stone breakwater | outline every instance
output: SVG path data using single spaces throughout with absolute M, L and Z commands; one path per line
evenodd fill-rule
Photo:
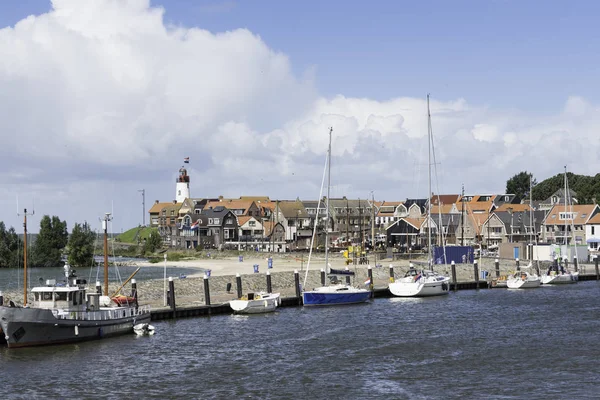
M 204 277 L 189 277 L 184 279 L 174 278 L 176 301 L 177 306 L 205 304 L 204 291 Z M 210 296 L 212 304 L 224 303 L 237 297 L 236 275 L 222 275 L 209 277 Z M 154 307 L 162 307 L 164 303 L 164 290 L 165 282 L 161 279 L 137 281 L 139 301 L 140 305 L 150 305 Z M 294 276 L 293 271 L 277 271 L 276 267 L 270 270 L 273 292 L 279 292 L 284 297 L 295 297 Z M 249 274 L 242 274 L 242 293 L 266 290 L 266 276 L 264 272 Z M 390 280 L 389 264 L 381 260 L 382 267 L 372 267 L 373 283 L 376 288 L 386 287 Z M 475 280 L 473 264 L 456 264 L 457 282 L 471 282 Z M 351 283 L 356 286 L 367 287 L 364 283 L 367 279 L 367 265 L 348 266 L 357 273 L 351 279 Z M 479 264 L 480 280 L 484 280 L 481 276 L 481 271 L 488 271 L 488 280 L 495 276 L 495 265 L 493 259 L 482 259 Z M 321 285 L 320 276 L 320 271 L 311 269 L 308 274 L 305 287 L 311 289 Z M 403 277 L 409 267 L 408 261 L 392 262 L 396 279 Z M 511 260 L 501 260 L 500 265 L 500 275 L 507 276 L 515 271 L 515 262 Z M 22 292 L 18 291 L 4 292 L 5 303 L 12 299 L 16 304 L 22 304 Z M 434 270 L 451 278 L 451 265 L 435 265 Z M 594 273 L 594 266 L 582 264 L 579 269 L 584 273 Z M 550 262 L 540 262 L 540 270 L 544 274 L 550 266 Z M 305 270 L 299 269 L 300 284 L 304 284 Z M 111 294 L 119 287 L 115 284 L 111 284 L 108 289 Z M 121 293 L 130 294 L 131 286 L 127 286 Z M 340 275 L 338 279 L 345 281 L 346 277 Z M 229 282 L 231 286 L 230 292 L 226 292 Z M 29 301 L 33 301 L 33 296 L 29 294 Z M 527 263 L 521 262 L 522 267 Z

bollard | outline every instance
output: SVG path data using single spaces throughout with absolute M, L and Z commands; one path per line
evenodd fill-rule
M 268 269 L 272 269 L 273 267 L 273 260 L 270 256 L 267 260 L 268 265 Z
M 242 297 L 242 280 L 240 274 L 238 274 L 240 273 L 236 274 L 236 279 L 237 293 L 237 297 L 240 298 Z
M 499 278 L 500 276 L 500 268 L 499 259 L 496 258 L 495 261 L 495 268 L 496 278 Z
M 320 269 L 320 273 L 321 283 L 322 286 L 325 286 L 326 276 L 325 271 L 324 269 Z
M 575 273 L 576 272 L 578 272 L 578 259 L 576 254 L 573 259 L 573 264 Z
M 372 270 L 372 268 L 369 264 L 367 271 L 369 284 L 369 288 L 371 292 L 371 296 L 369 297 L 373 297 L 373 292 L 374 288 Z
M 138 303 L 138 299 L 137 284 L 135 279 L 132 279 L 131 284 L 132 291 L 130 296 L 134 298 L 134 302 L 137 308 Z
M 173 312 L 173 318 L 175 315 L 176 306 L 175 299 L 174 282 L 172 277 L 169 277 L 168 282 L 169 280 L 169 303 Z
M 269 270 L 268 272 L 267 270 L 266 275 L 267 293 L 272 293 L 272 279 Z
M 520 271 L 520 267 L 519 258 L 517 258 L 515 259 L 516 265 L 516 271 Z
M 101 284 L 98 280 L 96 283 L 96 293 L 103 295 L 102 294 L 102 289 Z
M 259 264 L 255 264 L 253 265 L 254 273 L 259 273 Z
M 391 263 L 389 267 L 390 283 L 394 283 L 395 279 L 394 270 L 394 268 L 392 264 Z
M 346 284 L 349 285 L 350 285 L 351 282 L 350 275 L 347 275 L 346 278 Z M 347 267 L 344 269 L 347 271 L 349 271 L 349 268 Z
M 231 293 L 231 290 L 232 286 L 231 282 L 228 282 L 226 286 L 226 291 L 227 293 Z
M 300 302 L 301 294 L 300 285 L 299 274 L 297 270 L 295 270 L 294 273 L 294 278 L 295 286 L 296 296 L 298 300 L 298 304 L 302 304 Z
M 597 255 L 595 259 L 595 263 L 596 279 L 597 281 L 600 280 L 599 260 L 600 256 L 600 255 Z
M 1 290 L 0 293 L 0 306 L 3 306 L 4 304 L 4 300 L 3 295 Z
M 477 289 L 479 289 L 479 274 L 478 261 L 476 260 L 474 260 L 473 266 L 474 270 L 474 274 L 476 286 Z
M 457 289 L 457 281 L 456 270 L 456 266 L 454 261 L 451 262 L 451 267 L 452 281 L 454 284 L 454 291 L 458 290 Z
M 207 305 L 211 305 L 210 298 L 209 281 L 209 277 L 205 273 L 204 278 L 204 288 L 205 304 Z

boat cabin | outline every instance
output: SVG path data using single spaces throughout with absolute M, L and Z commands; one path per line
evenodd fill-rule
M 87 307 L 86 289 L 83 285 L 67 286 L 57 286 L 51 281 L 47 281 L 47 286 L 34 287 L 32 290 L 34 297 L 34 307 L 44 309 L 61 309 L 67 311 L 85 311 Z

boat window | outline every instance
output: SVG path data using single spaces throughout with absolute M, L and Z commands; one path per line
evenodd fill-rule
M 67 293 L 65 292 L 55 292 L 55 300 L 60 301 L 67 301 Z
M 42 300 L 47 301 L 51 301 L 53 299 L 52 292 L 42 292 Z
M 78 299 L 77 292 L 72 293 L 74 294 L 73 299 L 73 303 L 74 305 L 78 305 L 79 303 L 78 304 Z
M 35 292 L 34 295 L 34 299 L 35 301 L 39 301 L 39 293 Z
M 83 291 L 79 291 L 79 303 L 82 304 L 83 304 Z

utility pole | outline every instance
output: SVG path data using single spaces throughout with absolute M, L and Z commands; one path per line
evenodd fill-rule
M 142 193 L 142 198 L 143 218 L 143 222 L 142 226 L 146 227 L 145 226 L 145 189 L 142 189 L 137 191 Z
M 24 230 L 24 297 L 23 306 L 27 306 L 27 296 L 28 298 L 27 291 L 28 284 L 27 277 L 28 279 L 27 268 L 27 216 L 30 215 L 30 216 L 34 215 L 35 211 L 28 213 L 26 208 L 22 214 L 16 214 L 19 216 L 23 215 L 24 219 L 24 224 L 23 222 Z

